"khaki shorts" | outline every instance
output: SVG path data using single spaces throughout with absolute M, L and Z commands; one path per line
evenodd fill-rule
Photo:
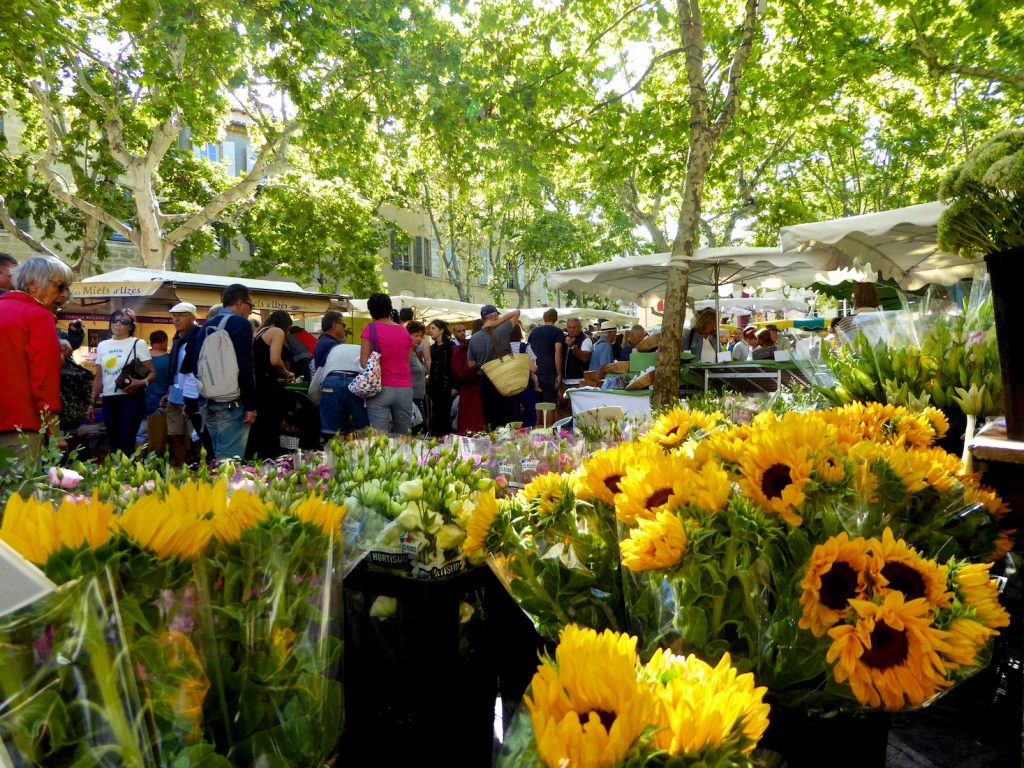
M 187 436 L 191 434 L 192 426 L 190 419 L 184 412 L 181 406 L 169 404 L 166 411 L 167 421 L 167 436 Z

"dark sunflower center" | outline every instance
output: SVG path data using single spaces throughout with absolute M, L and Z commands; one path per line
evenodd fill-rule
M 784 464 L 774 464 L 765 471 L 762 478 L 761 485 L 762 490 L 766 497 L 770 499 L 775 498 L 781 498 L 784 490 L 792 481 L 790 467 Z
M 590 712 L 597 714 L 605 730 L 609 732 L 617 717 L 616 713 L 603 710 L 595 709 L 587 712 L 577 713 L 578 718 L 582 726 L 588 722 Z
M 887 580 L 891 589 L 901 592 L 907 601 L 924 597 L 926 593 L 924 578 L 918 571 L 902 563 L 887 563 L 882 570 L 882 574 Z
M 669 499 L 671 495 L 671 489 L 660 489 L 647 498 L 646 507 L 649 510 L 653 510 L 665 504 Z
M 620 488 L 620 483 L 623 476 L 620 474 L 611 474 L 604 481 L 605 485 L 611 493 L 615 494 L 619 492 Z
M 909 642 L 905 631 L 894 629 L 884 622 L 879 621 L 871 634 L 871 648 L 864 651 L 861 660 L 865 665 L 874 669 L 883 670 L 900 665 L 907 659 L 909 648 Z
M 680 427 L 677 425 L 666 431 L 666 436 L 671 437 L 676 436 L 679 432 Z
M 831 569 L 821 576 L 821 587 L 819 593 L 819 599 L 821 603 L 830 609 L 838 611 L 846 610 L 848 600 L 856 596 L 857 590 L 857 574 L 851 566 L 843 561 L 833 562 Z

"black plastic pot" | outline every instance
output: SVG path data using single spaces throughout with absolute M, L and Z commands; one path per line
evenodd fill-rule
M 1013 303 L 1018 300 L 1019 289 L 1024 281 L 1024 248 L 1017 248 L 989 255 L 985 257 L 991 281 L 997 338 L 1000 361 L 1008 437 L 1012 440 L 1024 440 L 1024 354 L 1018 351 L 1020 343 L 1013 326 L 1020 319 L 1014 315 Z

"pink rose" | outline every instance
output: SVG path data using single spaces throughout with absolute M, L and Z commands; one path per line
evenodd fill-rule
M 66 490 L 74 489 L 82 480 L 83 476 L 74 470 L 51 467 L 48 472 L 48 479 L 53 486 Z
M 506 476 L 503 474 L 499 474 L 495 479 L 495 483 L 499 488 L 503 488 L 507 487 L 508 482 Z

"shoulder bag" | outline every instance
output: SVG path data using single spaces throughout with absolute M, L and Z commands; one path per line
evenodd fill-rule
M 140 379 L 147 379 L 149 375 L 149 370 L 142 361 L 138 359 L 136 351 L 139 340 L 136 339 L 118 376 L 116 382 L 116 389 L 124 391 L 132 384 L 133 380 Z
M 380 362 L 380 350 L 375 321 L 370 327 L 370 335 L 371 353 L 364 367 L 348 385 L 349 391 L 358 397 L 369 398 L 379 394 L 382 388 L 382 382 Z

